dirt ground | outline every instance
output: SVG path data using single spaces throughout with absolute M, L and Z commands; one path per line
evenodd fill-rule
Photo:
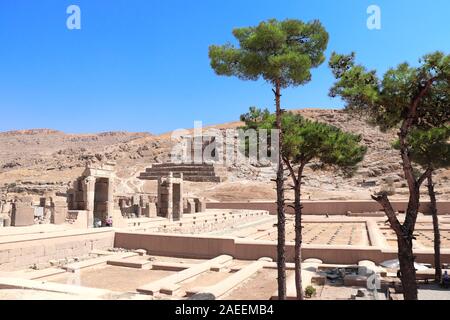
M 241 285 L 236 288 L 229 293 L 223 296 L 222 299 L 227 300 L 269 300 L 273 294 L 277 289 L 277 270 L 273 269 L 262 269 Z M 287 278 L 292 274 L 292 271 L 287 271 Z
M 198 276 L 188 280 L 182 283 L 181 284 L 180 292 L 185 292 L 188 290 L 199 287 L 205 287 L 214 285 L 230 276 L 230 273 L 226 272 L 215 272 L 210 271 L 203 273 Z
M 317 292 L 316 296 L 311 299 L 314 300 L 349 300 L 351 299 L 351 295 L 355 293 L 358 289 L 357 287 L 345 287 L 341 285 L 324 285 L 326 286 L 316 287 Z
M 31 290 L 25 289 L 27 290 L 11 289 L 4 289 L 0 291 L 0 300 L 82 300 L 83 298 L 68 294 L 51 292 L 45 292 L 37 290 Z
M 45 281 L 67 284 L 78 284 L 87 287 L 105 289 L 113 291 L 126 292 L 136 292 L 136 288 L 137 288 L 150 282 L 155 281 L 175 273 L 171 271 L 155 270 L 145 270 L 114 266 L 100 266 L 85 269 L 80 272 L 80 282 L 77 283 L 78 279 L 75 273 L 67 273 L 46 278 Z

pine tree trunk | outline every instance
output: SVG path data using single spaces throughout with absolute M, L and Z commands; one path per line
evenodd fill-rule
M 279 131 L 278 160 L 278 166 L 276 182 L 277 198 L 277 229 L 278 233 L 277 254 L 278 280 L 278 300 L 286 300 L 286 276 L 285 241 L 285 217 L 284 206 L 285 202 L 284 195 L 284 172 L 282 156 L 282 142 L 283 140 L 281 120 L 282 116 L 281 103 L 280 104 L 281 96 L 281 86 L 279 81 L 276 81 L 275 91 L 274 89 L 276 106 L 276 126 Z
M 295 272 L 296 292 L 298 300 L 304 300 L 304 293 L 302 285 L 302 267 L 301 263 L 302 259 L 301 253 L 302 243 L 302 216 L 301 193 L 301 185 L 302 181 L 303 163 L 300 167 L 296 184 L 294 185 L 295 201 L 294 205 L 295 211 Z
M 400 223 L 390 202 L 386 193 L 384 193 L 376 197 L 374 195 L 373 199 L 379 202 L 383 207 L 391 227 L 396 232 L 398 247 L 398 257 L 400 265 L 400 276 L 403 288 L 404 300 L 417 300 L 418 296 L 416 278 L 416 273 L 414 263 L 415 258 L 413 254 L 413 229 L 408 229 Z M 419 199 L 418 196 L 418 188 L 417 191 L 410 197 L 407 215 L 410 210 L 418 210 Z
M 420 199 L 420 188 L 428 173 L 428 171 L 417 180 L 416 179 L 410 157 L 410 152 L 407 140 L 410 131 L 418 117 L 417 111 L 420 103 L 430 89 L 433 83 L 434 79 L 430 79 L 423 85 L 421 84 L 419 91 L 412 101 L 405 119 L 402 123 L 399 133 L 400 153 L 402 160 L 403 171 L 408 185 L 410 195 L 404 224 L 399 228 L 398 223 L 395 227 L 398 241 L 398 254 L 400 262 L 400 270 L 402 274 L 402 283 L 404 291 L 404 296 L 405 300 L 418 300 L 418 293 L 416 279 L 416 273 L 414 265 L 413 244 L 413 237 L 419 209 Z
M 432 172 L 428 176 L 428 189 L 430 200 L 430 207 L 433 220 L 434 240 L 434 249 L 435 271 L 435 278 L 436 282 L 440 283 L 442 276 L 442 272 L 440 252 L 440 247 L 441 243 L 440 236 L 439 221 L 438 217 L 436 196 L 433 183 Z
M 400 264 L 401 279 L 404 295 L 404 300 L 418 300 L 418 294 L 416 280 L 416 271 L 414 265 L 414 261 L 413 248 L 412 241 L 409 240 L 402 235 L 397 236 L 398 244 L 398 256 Z
M 405 221 L 400 231 L 396 231 L 398 243 L 398 255 L 400 264 L 401 278 L 405 300 L 418 300 L 418 292 L 416 278 L 416 273 L 414 265 L 413 242 L 413 234 L 414 232 L 418 214 L 420 201 L 420 184 L 415 178 L 407 142 L 407 137 L 412 125 L 411 121 L 412 117 L 409 117 L 403 124 L 399 134 L 400 147 L 400 152 L 402 160 L 402 166 L 409 190 L 409 198 Z
M 400 268 L 402 275 L 402 285 L 404 289 L 404 296 L 405 300 L 418 300 L 418 292 L 415 265 L 414 267 L 415 257 L 413 251 L 413 242 L 415 226 L 415 220 L 419 211 L 420 199 L 420 188 L 418 185 L 410 195 L 403 231 L 398 240 L 399 246 L 399 252 Z M 408 218 L 414 222 L 408 224 Z

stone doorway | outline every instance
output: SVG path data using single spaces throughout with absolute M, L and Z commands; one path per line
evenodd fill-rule
M 87 228 L 99 227 L 101 222 L 101 226 L 105 226 L 106 220 L 111 216 L 113 222 L 115 218 L 121 219 L 121 212 L 116 218 L 114 208 L 114 184 L 115 176 L 113 163 L 105 163 L 93 167 L 87 166 L 81 177 L 76 180 L 73 185 L 73 189 L 68 190 L 69 210 L 74 210 L 85 215 Z
M 181 220 L 183 216 L 183 173 L 179 174 L 179 177 L 175 178 L 172 172 L 170 172 L 168 177 L 158 177 L 158 216 L 167 218 L 170 220 Z
M 172 196 L 173 210 L 173 219 L 176 220 L 180 220 L 182 216 L 183 211 L 182 213 L 183 208 L 182 205 L 183 201 L 182 197 L 181 184 L 179 183 L 174 183 L 173 186 Z
M 94 221 L 100 221 L 104 224 L 110 213 L 108 212 L 109 184 L 109 178 L 97 178 L 95 182 L 94 206 Z

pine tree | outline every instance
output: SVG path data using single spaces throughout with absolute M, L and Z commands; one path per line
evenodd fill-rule
M 398 219 L 386 192 L 373 196 L 373 199 L 382 205 L 397 238 L 401 277 L 405 300 L 417 300 L 418 296 L 413 249 L 414 232 L 420 203 L 420 188 L 429 175 L 429 169 L 416 178 L 412 163 L 408 138 L 415 129 L 427 130 L 445 125 L 450 119 L 450 56 L 440 52 L 437 52 L 423 56 L 418 67 L 412 67 L 407 63 L 403 63 L 398 66 L 387 71 L 380 81 L 375 71 L 369 71 L 364 67 L 355 63 L 355 54 L 343 55 L 333 53 L 329 65 L 337 81 L 330 91 L 330 96 L 334 97 L 339 96 L 346 102 L 346 110 L 362 113 L 368 116 L 372 123 L 379 125 L 382 130 L 398 128 L 399 147 L 404 175 L 408 185 L 409 197 L 405 220 L 402 224 Z
M 284 137 L 282 148 L 282 157 L 285 164 L 289 171 L 292 180 L 294 193 L 295 229 L 295 276 L 297 296 L 298 300 L 303 300 L 304 296 L 301 279 L 302 222 L 301 188 L 305 166 L 315 160 L 321 161 L 325 165 L 332 166 L 343 169 L 347 172 L 352 172 L 355 166 L 362 161 L 367 150 L 365 146 L 360 145 L 361 136 L 347 133 L 335 127 L 325 124 L 305 119 L 299 115 L 289 112 L 282 115 L 282 128 Z M 250 108 L 250 112 L 240 117 L 246 124 L 245 129 L 270 129 L 275 127 L 275 117 L 266 110 L 262 111 L 260 109 Z
M 311 80 L 310 70 L 322 64 L 325 60 L 324 52 L 328 43 L 328 34 L 319 21 L 314 21 L 307 23 L 297 20 L 288 19 L 283 21 L 273 19 L 262 22 L 254 27 L 235 28 L 232 33 L 239 43 L 239 47 L 228 44 L 220 46 L 210 46 L 209 51 L 211 66 L 218 75 L 229 76 L 235 76 L 244 80 L 257 80 L 261 78 L 270 84 L 275 97 L 276 113 L 276 127 L 279 131 L 279 141 L 278 166 L 276 182 L 277 196 L 278 237 L 277 252 L 278 274 L 278 295 L 280 300 L 286 300 L 285 236 L 285 225 L 284 172 L 281 148 L 283 137 L 281 126 L 282 111 L 281 106 L 281 90 L 288 87 L 304 85 Z

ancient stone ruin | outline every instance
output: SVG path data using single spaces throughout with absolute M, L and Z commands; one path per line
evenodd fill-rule
M 97 167 L 87 167 L 82 176 L 73 182 L 73 188 L 68 191 L 68 204 L 72 216 L 76 216 L 78 221 L 85 223 L 86 227 L 93 227 L 96 221 L 104 221 L 109 217 L 114 217 L 114 163 L 107 163 Z

